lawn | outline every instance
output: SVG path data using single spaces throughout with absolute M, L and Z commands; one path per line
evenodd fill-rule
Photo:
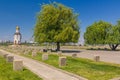
M 7 63 L 4 58 L 3 59 L 0 55 L 0 80 L 43 80 L 40 78 L 39 77 L 28 70 L 24 68 L 23 71 L 13 71 L 12 64 L 13 63 Z
M 78 75 L 81 76 L 82 76 L 88 79 L 89 80 L 108 80 L 112 78 L 119 77 L 120 77 L 120 65 L 107 63 L 103 62 L 95 62 L 91 60 L 87 59 L 77 58 L 67 57 L 67 65 L 64 67 L 59 67 L 58 62 L 58 60 L 59 56 L 57 55 L 51 54 L 49 55 L 49 59 L 45 61 L 42 61 L 42 57 L 41 59 L 42 53 L 38 53 L 36 57 L 32 57 L 30 53 L 26 55 L 24 55 L 24 56 L 32 58 L 46 63 L 53 66 L 67 71 Z

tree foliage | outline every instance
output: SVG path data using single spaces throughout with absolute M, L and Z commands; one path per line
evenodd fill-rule
M 87 29 L 84 35 L 85 43 L 93 45 L 96 44 L 109 44 L 110 48 L 113 50 L 115 50 L 120 43 L 120 21 L 118 21 L 116 25 L 113 25 L 107 22 L 101 21 L 97 22 L 96 22 L 91 25 L 87 27 Z
M 84 35 L 85 42 L 88 44 L 94 45 L 95 44 L 105 44 L 106 42 L 106 38 L 108 29 L 111 27 L 111 24 L 107 23 L 109 22 L 100 21 L 98 22 L 96 22 L 91 25 L 88 27 L 87 28 L 87 29 Z
M 75 13 L 74 13 L 72 9 L 61 4 L 57 3 L 52 3 L 50 4 L 45 4 L 41 6 L 41 11 L 38 13 L 37 18 L 36 24 L 34 30 L 34 35 L 35 41 L 40 43 L 43 42 L 54 42 L 58 43 L 65 42 L 77 42 L 79 37 L 80 32 L 79 29 L 78 18 L 77 20 L 78 15 Z
M 107 33 L 108 33 L 107 36 L 107 41 L 105 41 L 109 44 L 119 44 L 120 42 L 120 21 L 118 21 L 117 25 L 112 26 Z
M 117 21 L 117 24 L 112 26 L 109 30 L 107 34 L 107 38 L 106 41 L 108 45 L 109 43 L 110 48 L 113 50 L 115 50 L 118 46 L 120 43 L 120 21 Z

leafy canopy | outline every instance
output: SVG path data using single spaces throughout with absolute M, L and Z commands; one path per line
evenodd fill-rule
M 96 22 L 89 26 L 88 26 L 86 31 L 84 35 L 85 43 L 89 44 L 93 44 L 91 45 L 96 44 L 105 44 L 106 42 L 106 37 L 107 39 L 106 35 L 107 37 L 107 32 L 108 32 L 112 25 L 110 23 L 102 21 L 98 21 L 100 22 Z
M 106 42 L 108 44 L 120 44 L 120 20 L 118 20 L 116 25 L 112 26 L 107 33 L 107 37 Z
M 35 41 L 40 42 L 38 43 L 43 42 L 77 42 L 79 37 L 80 32 L 79 30 L 79 26 L 77 18 L 79 16 L 75 13 L 74 13 L 72 9 L 61 4 L 57 3 L 52 3 L 50 4 L 45 4 L 41 6 L 41 11 L 38 13 L 37 18 L 36 24 L 34 29 L 34 33 Z

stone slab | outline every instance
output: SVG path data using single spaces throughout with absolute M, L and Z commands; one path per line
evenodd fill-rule
M 66 57 L 59 57 L 59 67 L 64 66 L 66 66 Z
M 72 54 L 72 57 L 75 58 L 77 57 L 77 54 Z
M 14 60 L 13 63 L 13 70 L 17 71 L 22 70 L 23 70 L 23 61 L 21 60 Z
M 101 61 L 100 60 L 100 56 L 94 56 L 94 60 L 97 62 Z
M 7 56 L 6 61 L 9 62 L 13 62 L 14 58 L 14 56 L 8 55 Z
M 42 54 L 42 60 L 47 60 L 48 58 L 48 54 Z

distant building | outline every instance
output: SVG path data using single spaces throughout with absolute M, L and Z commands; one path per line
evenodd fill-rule
M 16 32 L 14 34 L 14 45 L 18 45 L 21 44 L 21 40 L 22 36 L 20 32 L 20 29 L 17 25 L 16 28 Z

